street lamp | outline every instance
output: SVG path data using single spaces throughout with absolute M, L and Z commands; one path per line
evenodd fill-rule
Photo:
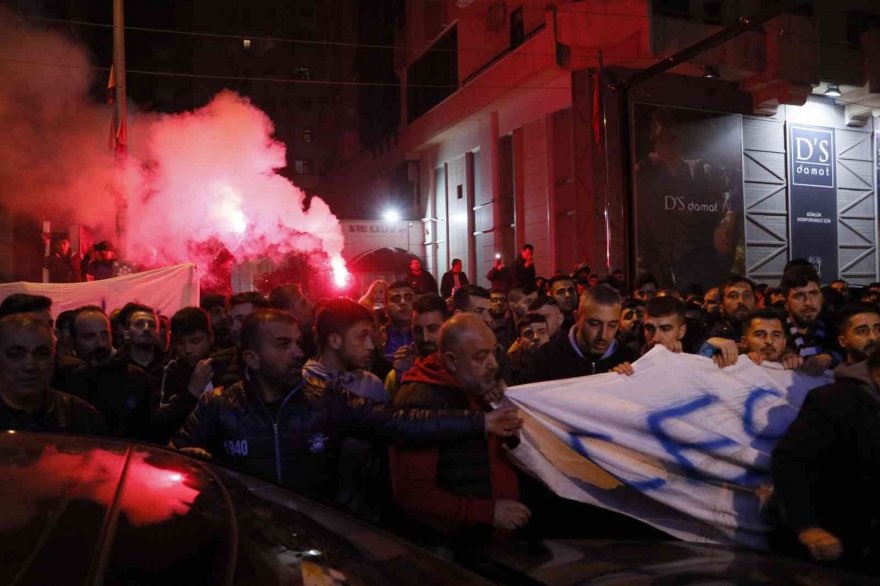
M 387 210 L 383 214 L 383 219 L 388 222 L 396 222 L 401 219 L 399 211 L 392 208 Z

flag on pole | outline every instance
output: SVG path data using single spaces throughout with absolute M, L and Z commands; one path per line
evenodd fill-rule
M 116 152 L 117 156 L 125 153 L 127 148 L 127 131 L 125 119 L 121 117 L 120 112 L 121 108 L 116 99 L 117 80 L 114 66 L 111 66 L 107 86 L 107 103 L 114 106 L 108 143 L 108 147 Z

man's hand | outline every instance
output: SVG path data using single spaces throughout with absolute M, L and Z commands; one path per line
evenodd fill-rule
M 739 353 L 737 345 L 734 341 L 718 337 L 713 337 L 706 340 L 709 345 L 719 350 L 721 354 L 717 354 L 712 358 L 719 367 L 731 366 L 737 362 L 738 354 Z
M 195 457 L 207 460 L 212 460 L 212 455 L 204 449 L 197 447 L 185 447 L 183 448 L 179 448 L 178 451 L 184 454 Z
M 757 365 L 761 365 L 764 360 L 763 354 L 759 352 L 749 352 L 747 355 L 748 358 Z
M 504 396 L 507 386 L 503 379 L 498 379 L 494 387 L 488 392 L 484 396 L 485 400 L 491 404 L 495 404 L 499 402 Z
M 794 370 L 802 367 L 804 363 L 804 359 L 796 354 L 788 354 L 782 358 L 781 362 L 785 370 Z
M 190 378 L 187 389 L 189 393 L 197 398 L 201 396 L 214 375 L 211 358 L 207 358 L 198 362 Z
M 803 362 L 802 369 L 804 372 L 812 376 L 819 376 L 833 364 L 833 357 L 829 354 L 820 354 L 808 358 Z
M 401 373 L 409 369 L 414 363 L 416 355 L 416 351 L 413 345 L 409 344 L 397 349 L 393 357 L 392 361 L 394 369 Z
M 672 342 L 668 342 L 662 344 L 666 349 L 674 353 L 683 353 L 683 346 L 681 341 L 674 341 Z
M 531 516 L 530 510 L 523 504 L 517 501 L 509 500 L 499 500 L 495 502 L 493 526 L 504 529 L 514 530 L 524 526 L 529 520 Z
M 831 561 L 840 557 L 843 552 L 843 546 L 841 542 L 837 537 L 823 529 L 818 527 L 813 527 L 801 531 L 798 535 L 798 539 L 809 551 L 812 557 L 818 561 Z M 497 517 L 497 507 L 496 509 L 496 519 Z
M 508 437 L 516 434 L 523 424 L 523 420 L 518 417 L 518 413 L 516 407 L 505 407 L 507 408 L 496 409 L 485 414 L 485 430 L 487 434 L 494 434 L 499 436 Z
M 635 372 L 630 362 L 624 362 L 612 368 L 611 371 L 621 375 L 631 376 L 635 374 Z

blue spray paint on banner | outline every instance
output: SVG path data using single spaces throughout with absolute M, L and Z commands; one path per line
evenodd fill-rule
M 836 162 L 834 129 L 818 127 L 790 125 L 788 135 L 790 240 L 791 258 L 805 258 L 817 269 L 823 282 L 827 282 L 838 277 L 838 242 L 837 219 Z

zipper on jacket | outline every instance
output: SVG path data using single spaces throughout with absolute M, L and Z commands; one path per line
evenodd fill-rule
M 282 412 L 288 400 L 300 390 L 304 383 L 301 383 L 286 396 L 279 407 L 276 418 L 271 413 L 258 393 L 256 393 L 258 401 L 267 415 L 273 427 L 275 467 L 276 471 L 276 480 L 278 484 L 282 484 L 282 471 L 281 460 L 280 441 L 278 423 Z
M 278 425 L 277 421 L 273 422 L 274 442 L 275 457 L 276 471 L 276 478 L 278 483 L 281 484 L 282 480 L 279 436 L 278 429 Z

